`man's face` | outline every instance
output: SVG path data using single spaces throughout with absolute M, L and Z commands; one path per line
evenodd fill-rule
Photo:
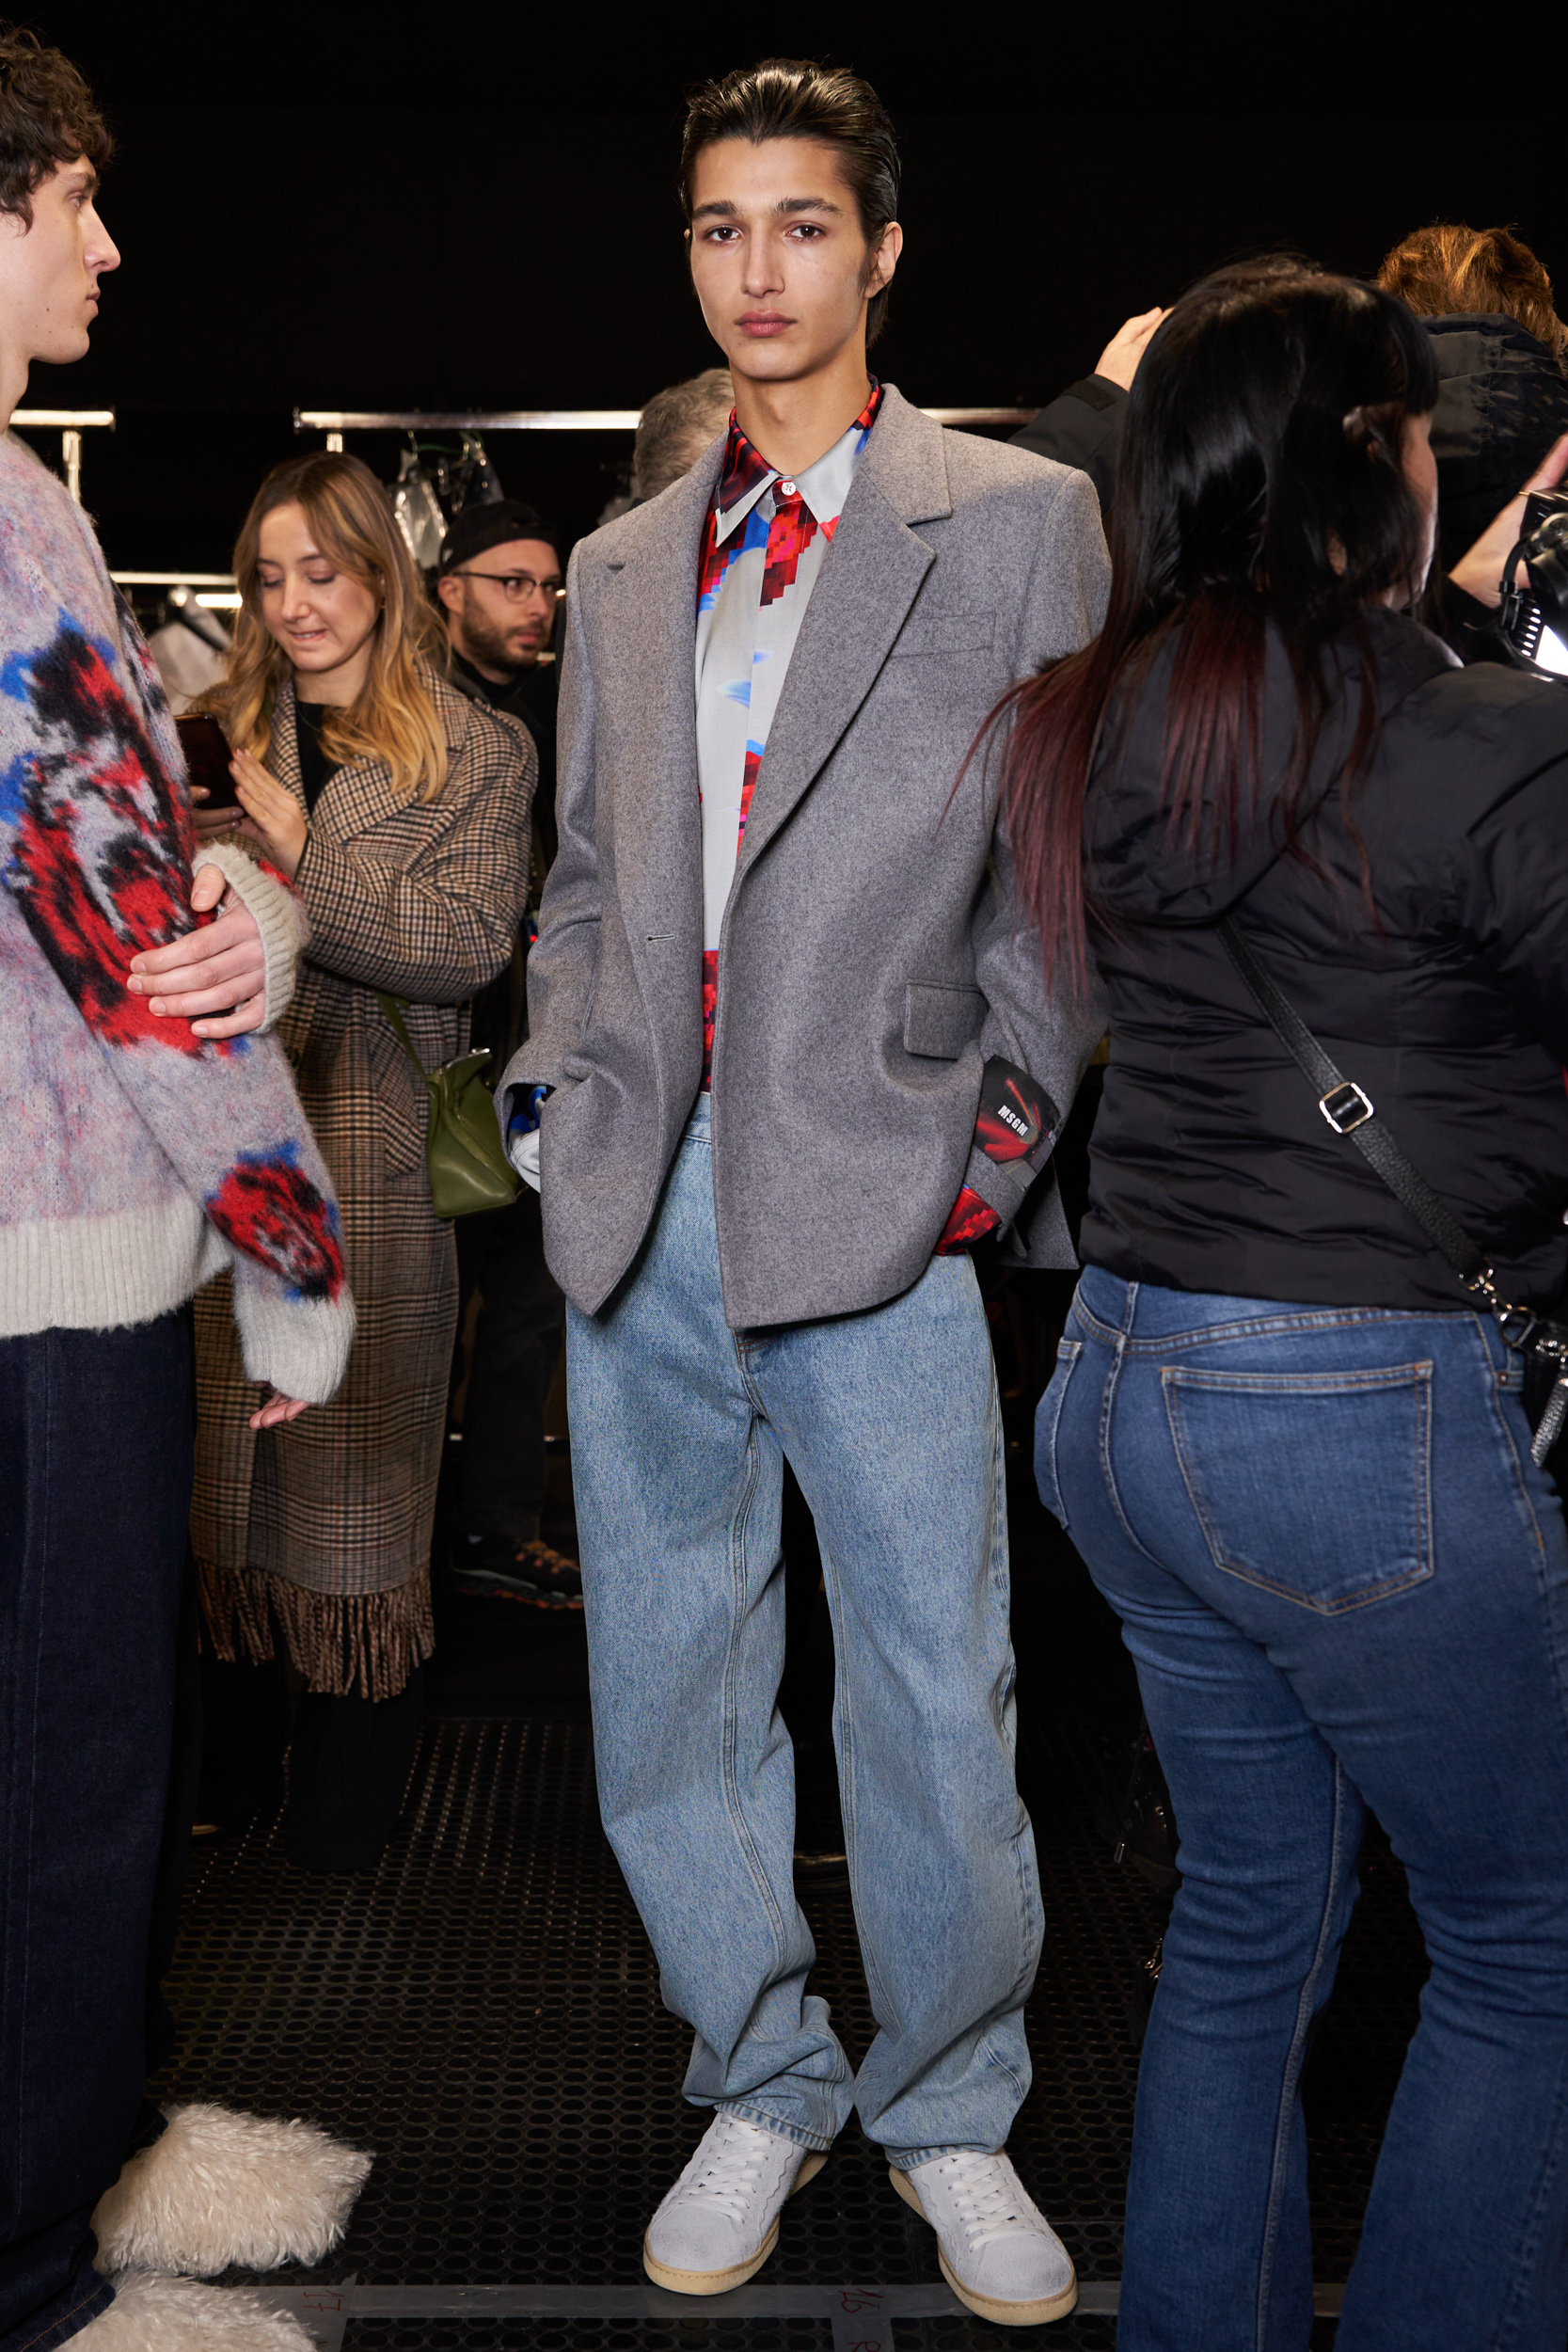
M 803 137 L 779 137 L 757 144 L 736 137 L 703 149 L 694 166 L 689 253 L 693 282 L 707 326 L 735 373 L 761 381 L 788 382 L 819 373 L 863 332 L 867 300 L 891 278 L 902 244 L 899 227 L 890 223 L 874 254 L 867 250 L 853 193 L 844 178 L 839 152 L 832 144 Z
M 519 539 L 488 548 L 439 580 L 438 593 L 447 612 L 449 631 L 454 649 L 483 674 L 513 672 L 533 663 L 549 644 L 562 581 L 557 552 L 548 543 Z
M 74 362 L 85 355 L 98 311 L 100 277 L 119 266 L 119 255 L 96 212 L 97 174 L 86 158 L 57 167 L 33 194 L 31 227 L 12 214 L 0 214 L 0 346 L 24 366 L 35 360 L 55 363 Z

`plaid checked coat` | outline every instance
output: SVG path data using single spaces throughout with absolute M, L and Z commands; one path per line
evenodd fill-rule
M 429 670 L 424 675 L 446 728 L 451 766 L 440 796 L 425 803 L 395 795 L 384 763 L 358 759 L 337 771 L 320 795 L 296 880 L 312 931 L 293 1002 L 279 1027 L 308 1115 L 337 1188 L 359 1326 L 343 1384 L 332 1404 L 255 1437 L 245 1423 L 264 1393 L 244 1378 L 224 1282 L 212 1284 L 197 1298 L 198 1425 L 192 1534 L 209 1629 L 219 1656 L 271 1657 L 274 1616 L 311 1689 L 392 1696 L 432 1646 L 428 1570 L 458 1290 L 452 1226 L 435 1217 L 423 1162 L 427 1097 L 375 1000 L 377 988 L 410 999 L 405 1021 L 421 1061 L 431 1069 L 467 1050 L 469 998 L 508 962 L 526 899 L 530 817 L 538 756 L 524 726 L 472 702 Z M 268 767 L 303 803 L 292 686 L 279 698 Z

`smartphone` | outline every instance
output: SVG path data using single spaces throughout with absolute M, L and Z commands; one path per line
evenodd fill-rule
M 217 721 L 208 714 L 184 714 L 176 720 L 192 786 L 205 787 L 210 797 L 195 805 L 201 810 L 238 808 L 239 804 L 230 768 L 231 750 Z

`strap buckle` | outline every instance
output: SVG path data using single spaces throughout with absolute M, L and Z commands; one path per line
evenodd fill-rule
M 1345 1081 L 1320 1098 L 1319 1108 L 1328 1124 L 1339 1135 L 1347 1136 L 1374 1117 L 1374 1105 L 1363 1089 L 1353 1081 Z

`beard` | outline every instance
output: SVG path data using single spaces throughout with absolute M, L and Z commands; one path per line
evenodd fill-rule
M 507 671 L 516 671 L 531 664 L 537 658 L 538 644 L 520 653 L 511 642 L 508 630 L 495 622 L 479 607 L 477 599 L 467 596 L 460 618 L 462 643 L 457 649 L 479 665 Z

